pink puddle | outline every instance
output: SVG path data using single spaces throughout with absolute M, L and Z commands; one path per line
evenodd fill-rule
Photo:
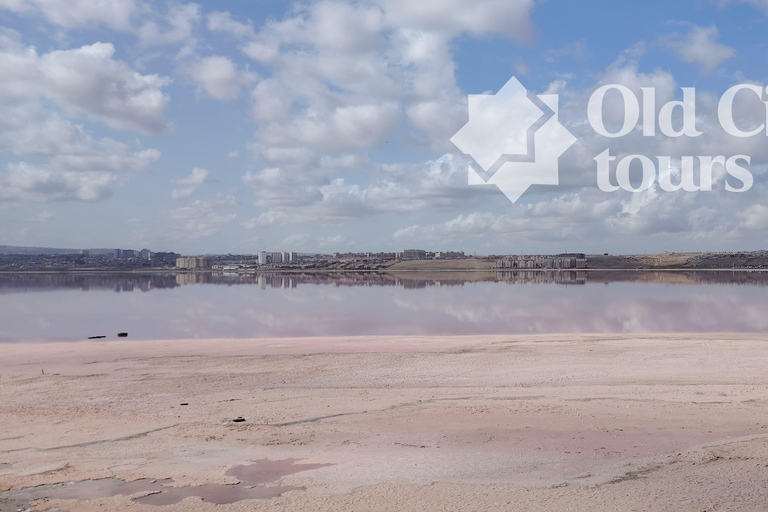
M 151 493 L 134 500 L 140 503 L 159 506 L 174 504 L 190 496 L 196 496 L 208 502 L 219 504 L 228 504 L 247 499 L 268 499 L 276 497 L 290 490 L 303 490 L 303 487 L 273 486 L 266 487 L 261 484 L 275 482 L 284 476 L 332 465 L 330 464 L 296 464 L 295 458 L 284 460 L 260 460 L 248 465 L 237 466 L 229 470 L 226 474 L 238 478 L 241 482 L 233 485 L 209 484 L 198 486 L 170 487 L 166 484 L 174 483 L 172 479 L 156 480 L 144 479 L 127 482 L 117 478 L 87 480 L 65 484 L 45 485 L 0 494 L 0 512 L 13 511 L 26 507 L 35 500 L 44 499 L 70 499 L 79 500 L 107 498 L 119 495 L 129 495 L 137 493 Z

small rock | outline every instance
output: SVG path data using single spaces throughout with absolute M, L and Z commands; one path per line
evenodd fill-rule
M 242 417 L 238 417 L 232 420 L 232 421 L 237 423 L 241 422 L 245 422 L 246 420 Z
M 118 337 L 128 337 L 128 333 L 126 332 L 120 332 L 122 333 L 118 333 Z

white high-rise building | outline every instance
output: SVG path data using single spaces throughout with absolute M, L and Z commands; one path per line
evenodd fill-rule
M 266 265 L 267 263 L 267 254 L 265 251 L 261 251 L 259 254 L 259 258 L 258 259 L 259 265 Z

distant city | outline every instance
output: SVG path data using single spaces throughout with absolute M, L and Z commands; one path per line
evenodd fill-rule
M 346 270 L 380 270 L 398 261 L 419 260 L 456 260 L 468 258 L 464 252 L 454 251 L 429 252 L 424 250 L 408 249 L 401 252 L 357 253 L 301 253 L 290 251 L 273 252 L 261 251 L 255 254 L 233 255 L 182 255 L 175 252 L 154 252 L 147 249 L 104 249 L 82 250 L 27 248 L 0 246 L 0 270 L 34 271 L 39 270 L 87 269 L 100 270 L 116 269 L 123 270 L 161 269 L 239 271 L 262 269 L 323 269 Z M 495 262 L 495 258 L 479 258 Z
M 421 249 L 405 249 L 399 252 L 302 253 L 290 251 L 263 251 L 253 254 L 183 255 L 172 251 L 154 252 L 148 249 L 64 249 L 0 246 L 0 271 L 12 272 L 75 271 L 135 271 L 170 270 L 182 272 L 217 272 L 234 273 L 296 271 L 485 271 L 540 270 L 633 269 L 725 269 L 756 270 L 768 269 L 768 251 L 716 253 L 666 253 L 628 256 L 601 254 L 567 253 L 552 255 L 496 255 L 482 256 L 468 255 L 461 251 L 429 251 Z
M 186 256 L 173 252 L 153 252 L 147 249 L 138 250 L 128 249 L 66 250 L 26 249 L 18 248 L 0 256 L 0 270 L 38 271 L 63 269 L 96 270 L 116 269 L 120 270 L 173 269 L 189 271 L 203 271 L 245 272 L 260 270 L 318 270 L 371 271 L 388 269 L 399 262 L 434 262 L 457 262 L 470 259 L 475 265 L 461 266 L 467 270 L 516 269 L 586 269 L 586 256 L 582 254 L 566 254 L 551 256 L 491 256 L 483 257 L 469 256 L 461 251 L 430 251 L 419 249 L 406 249 L 400 252 L 383 252 L 312 254 L 289 251 L 274 252 L 262 251 L 256 254 L 238 255 L 202 255 Z

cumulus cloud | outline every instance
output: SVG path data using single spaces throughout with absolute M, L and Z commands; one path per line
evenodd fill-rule
M 754 240 L 755 233 L 768 231 L 768 218 L 762 208 L 742 206 L 759 200 L 767 185 L 765 164 L 754 165 L 755 185 L 749 192 L 740 195 L 726 192 L 725 183 L 728 178 L 722 165 L 715 165 L 712 192 L 674 193 L 663 191 L 657 183 L 645 192 L 635 194 L 619 191 L 608 195 L 596 189 L 596 156 L 607 148 L 620 159 L 631 154 L 644 154 L 655 160 L 656 155 L 672 156 L 672 168 L 656 171 L 668 176 L 672 183 L 680 182 L 682 156 L 751 155 L 755 163 L 768 161 L 768 154 L 763 137 L 740 139 L 729 136 L 720 128 L 717 114 L 718 92 L 697 88 L 697 128 L 705 133 L 698 138 L 669 138 L 659 133 L 654 137 L 644 137 L 640 128 L 620 139 L 607 139 L 596 134 L 584 119 L 588 99 L 596 88 L 605 84 L 622 84 L 640 97 L 642 87 L 654 87 L 657 96 L 656 115 L 664 103 L 680 98 L 680 85 L 672 73 L 662 70 L 643 71 L 638 61 L 644 52 L 644 45 L 638 45 L 622 53 L 617 60 L 597 75 L 595 83 L 582 88 L 566 87 L 564 81 L 558 80 L 549 87 L 560 93 L 560 119 L 579 141 L 560 163 L 560 187 L 530 191 L 524 203 L 506 206 L 504 214 L 487 207 L 460 214 L 451 213 L 444 222 L 414 223 L 393 231 L 392 240 L 401 244 L 430 240 L 443 244 L 475 239 L 474 243 L 487 243 L 491 246 L 513 246 L 525 243 L 562 250 L 564 246 L 574 247 L 574 241 L 599 249 L 635 239 L 673 247 L 683 244 L 722 243 Z M 745 126 L 757 126 L 764 121 L 764 109 L 759 98 L 735 105 L 736 115 Z M 604 115 L 607 124 L 618 127 L 623 121 L 623 104 L 615 97 L 606 101 Z M 472 208 L 465 199 L 465 208 Z
M 116 174 L 104 172 L 60 172 L 44 167 L 37 167 L 23 162 L 16 164 L 9 164 L 6 173 L 0 175 L 0 202 L 40 202 L 63 201 L 80 201 L 91 202 L 109 197 L 112 193 L 112 187 L 118 182 L 119 178 Z
M 114 59 L 115 48 L 110 44 L 98 43 L 74 49 L 39 54 L 35 48 L 25 45 L 8 32 L 0 34 L 0 72 L 3 76 L 0 86 L 0 150 L 21 158 L 38 157 L 34 164 L 22 161 L 9 164 L 0 178 L 3 187 L 0 202 L 49 201 L 94 201 L 110 196 L 115 185 L 125 182 L 131 174 L 145 169 L 161 157 L 157 149 L 137 149 L 108 137 L 95 141 L 88 133 L 82 121 L 99 121 L 113 128 L 147 133 L 158 133 L 166 130 L 163 114 L 170 98 L 161 91 L 169 80 L 153 75 L 141 75 L 124 63 Z
M 111 139 L 103 139 L 94 145 L 91 151 L 72 154 L 58 154 L 50 160 L 51 168 L 58 170 L 85 171 L 106 171 L 115 173 L 136 172 L 146 169 L 150 164 L 159 160 L 161 156 L 161 152 L 155 148 L 133 151 L 127 145 Z
M 343 247 L 351 247 L 343 235 L 338 235 L 326 237 L 315 237 L 302 233 L 297 233 L 285 237 L 280 243 L 280 247 L 289 247 L 293 250 L 303 250 L 307 251 L 320 250 L 331 250 L 336 251 Z
M 730 4 L 750 4 L 763 9 L 768 13 L 768 0 L 712 0 L 722 7 L 726 6 Z
M 0 104 L 17 105 L 41 98 L 54 102 L 66 113 L 72 116 L 82 116 L 102 122 L 116 129 L 137 131 L 143 133 L 160 133 L 168 128 L 162 118 L 170 98 L 161 90 L 170 80 L 155 75 L 141 75 L 122 62 L 113 59 L 115 47 L 108 43 L 97 43 L 70 50 L 60 50 L 39 55 L 34 47 L 27 47 L 6 39 L 0 41 L 0 73 L 3 77 L 0 87 Z
M 199 186 L 209 181 L 209 171 L 203 168 L 199 168 L 195 167 L 192 171 L 190 175 L 184 178 L 170 181 L 174 184 L 181 186 L 179 187 L 174 187 L 171 194 L 173 199 L 185 199 L 191 197 Z
M 53 221 L 55 219 L 55 215 L 47 210 L 44 210 L 38 214 L 32 217 L 32 221 L 35 222 L 45 223 Z
M 81 153 L 88 150 L 92 145 L 92 141 L 81 124 L 76 124 L 65 118 L 57 112 L 46 107 L 40 102 L 36 100 L 5 104 L 0 100 L 0 150 L 11 152 L 16 155 L 48 155 Z
M 547 52 L 547 60 L 550 62 L 554 62 L 554 60 L 561 58 L 571 58 L 577 60 L 582 60 L 586 57 L 588 45 L 587 41 L 583 39 L 570 43 L 560 48 L 549 50 Z
M 324 0 L 310 4 L 298 6 L 282 21 L 269 21 L 257 30 L 251 24 L 236 20 L 227 12 L 212 13 L 208 18 L 208 29 L 225 33 L 236 39 L 245 55 L 272 69 L 272 76 L 256 85 L 252 92 L 253 114 L 258 126 L 254 148 L 258 155 L 277 165 L 289 163 L 282 157 L 302 154 L 304 165 L 329 153 L 344 151 L 363 151 L 380 145 L 405 117 L 422 145 L 446 150 L 448 136 L 466 120 L 466 101 L 456 83 L 451 41 L 460 34 L 499 34 L 524 39 L 531 34 L 530 15 L 534 2 L 526 0 L 507 1 L 489 0 L 476 1 L 452 0 L 448 6 L 425 2 L 385 2 L 371 1 L 352 3 Z M 234 76 L 230 69 L 224 76 Z M 234 87 L 227 93 L 235 95 Z
M 77 28 L 86 27 L 90 25 L 103 24 L 111 28 L 122 31 L 129 31 L 132 27 L 131 18 L 138 12 L 138 6 L 134 0 L 0 0 L 0 9 L 6 9 L 25 16 L 41 16 L 51 23 L 68 28 Z
M 523 40 L 530 38 L 534 32 L 530 19 L 534 4 L 534 0 L 449 0 L 442 2 L 416 2 L 408 0 L 375 0 L 383 9 L 387 20 L 394 25 L 456 34 L 465 32 L 475 35 L 483 35 L 491 33 L 500 34 Z
M 110 139 L 104 139 L 80 153 L 57 155 L 44 164 L 33 164 L 22 162 L 8 164 L 5 173 L 0 173 L 0 203 L 75 201 L 91 202 L 107 198 L 112 195 L 114 186 L 127 181 L 133 172 L 141 171 L 160 158 L 160 152 L 155 149 L 133 151 L 126 145 Z
M 188 67 L 187 73 L 195 82 L 199 88 L 214 98 L 221 100 L 231 100 L 236 98 L 240 95 L 241 87 L 246 86 L 256 78 L 250 73 L 238 70 L 236 66 L 231 59 L 221 56 L 209 56 L 201 59 Z
M 178 221 L 180 229 L 187 235 L 194 238 L 210 237 L 218 233 L 222 226 L 234 222 L 237 217 L 237 213 L 225 211 L 234 207 L 238 204 L 237 199 L 231 195 L 217 194 L 216 198 L 205 200 L 195 200 L 186 205 L 165 213 L 169 219 Z
M 255 31 L 252 22 L 243 23 L 234 19 L 229 12 L 223 11 L 217 11 L 210 13 L 207 17 L 207 28 L 211 31 L 227 32 L 234 37 L 240 39 L 245 39 L 255 35 Z
M 185 44 L 189 46 L 194 46 L 193 33 L 194 29 L 202 20 L 201 9 L 198 4 L 190 3 L 182 4 L 170 3 L 167 12 L 159 12 L 152 9 L 147 10 L 151 19 L 144 21 L 137 30 L 137 34 L 142 44 L 149 45 L 176 44 Z
M 707 27 L 693 26 L 687 35 L 673 34 L 662 39 L 663 43 L 676 55 L 685 62 L 696 63 L 706 72 L 711 72 L 717 68 L 724 62 L 736 55 L 736 51 L 730 47 L 718 42 L 719 34 L 718 27 L 714 26 Z
M 343 178 L 326 179 L 321 176 L 304 175 L 296 178 L 291 172 L 278 168 L 269 168 L 257 173 L 249 172 L 243 178 L 243 183 L 254 191 L 256 205 L 267 210 L 256 217 L 244 223 L 244 227 L 252 229 L 281 224 L 308 222 L 336 222 L 369 217 L 380 214 L 437 211 L 480 204 L 489 194 L 489 190 L 467 186 L 467 161 L 453 154 L 446 154 L 439 158 L 422 164 L 367 164 L 366 174 L 370 179 L 368 183 L 360 184 L 348 181 Z

